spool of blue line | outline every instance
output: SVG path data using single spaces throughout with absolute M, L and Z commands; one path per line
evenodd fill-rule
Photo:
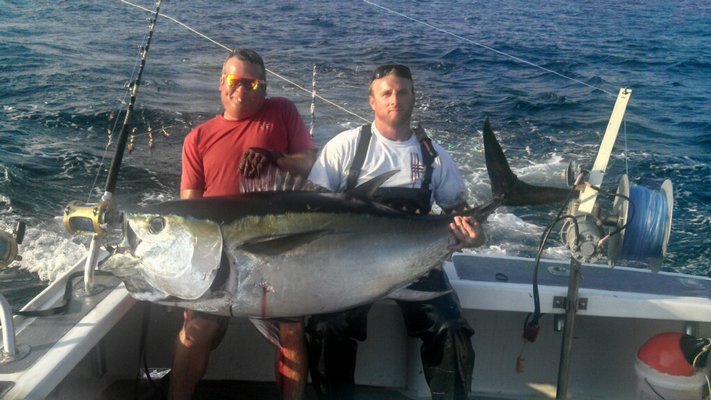
M 666 253 L 671 227 L 671 219 L 673 204 L 671 193 L 671 181 L 666 181 L 660 190 L 651 190 L 644 187 L 635 185 L 630 187 L 629 195 L 630 201 L 634 206 L 633 214 L 628 209 L 627 222 L 621 252 L 622 259 L 650 264 L 657 271 Z

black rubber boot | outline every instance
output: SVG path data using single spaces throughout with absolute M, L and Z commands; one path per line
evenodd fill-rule
M 468 398 L 471 388 L 475 355 L 471 342 L 474 331 L 462 317 L 458 297 L 454 291 L 434 299 L 422 302 L 398 302 L 410 336 L 422 339 L 421 354 L 424 373 L 434 400 L 463 400 Z M 452 289 L 443 270 L 437 269 L 410 286 L 411 290 L 446 291 Z
M 466 324 L 462 326 L 460 320 L 451 325 L 442 327 L 441 333 L 432 340 L 424 341 L 421 350 L 421 355 L 425 376 L 431 391 L 433 400 L 460 400 L 467 399 L 470 392 L 475 356 L 470 339 L 474 332 Z
M 312 382 L 319 399 L 326 400 L 353 400 L 355 391 L 354 375 L 355 371 L 358 342 L 365 340 L 367 333 L 367 313 L 372 305 L 370 304 L 340 313 L 317 315 L 310 318 L 306 327 L 307 343 L 309 355 L 309 366 Z

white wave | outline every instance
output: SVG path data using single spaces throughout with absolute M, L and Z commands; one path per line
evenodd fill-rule
M 571 256 L 571 253 L 569 249 L 561 244 L 559 246 L 551 247 L 545 247 L 543 254 L 543 258 L 556 259 L 565 260 L 569 260 Z M 549 244 L 550 246 L 550 241 Z
M 0 194 L 0 215 L 12 215 L 13 211 L 12 203 L 11 199 L 7 196 Z
M 465 249 L 462 251 L 466 254 L 473 254 L 495 256 L 505 256 L 509 255 L 508 250 L 503 247 L 499 245 L 493 245 L 491 246 L 484 246 L 474 249 Z
M 511 168 L 517 176 L 528 183 L 540 185 L 547 185 L 561 187 L 565 187 L 565 182 L 563 174 L 568 164 L 562 156 L 556 153 L 552 153 L 548 159 L 543 161 L 519 168 Z
M 22 259 L 19 263 L 21 267 L 29 271 L 37 273 L 40 279 L 44 281 L 51 281 L 64 272 L 68 270 L 87 255 L 90 237 L 71 237 L 64 229 L 61 218 L 56 218 L 51 224 L 40 228 L 28 227 L 26 231 L 24 241 L 18 248 Z
M 543 233 L 543 228 L 535 224 L 527 222 L 519 217 L 512 213 L 502 212 L 497 211 L 488 218 L 489 223 L 492 229 L 507 237 L 538 236 Z
M 0 164 L 0 182 L 5 183 L 9 183 L 10 181 L 10 175 L 9 168 L 2 164 Z
M 173 194 L 163 193 L 153 192 L 155 193 L 147 193 L 143 195 L 141 199 L 138 203 L 139 206 L 145 206 L 162 202 L 177 200 L 178 198 L 177 194 Z

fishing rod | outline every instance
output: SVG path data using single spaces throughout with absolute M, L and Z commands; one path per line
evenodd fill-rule
M 103 195 L 98 203 L 85 203 L 78 201 L 69 202 L 64 211 L 64 227 L 71 234 L 91 234 L 92 238 L 84 270 L 85 291 L 90 294 L 93 290 L 94 272 L 98 260 L 99 244 L 99 239 L 105 235 L 108 223 L 107 216 L 109 208 L 116 186 L 129 134 L 131 130 L 131 120 L 136 100 L 154 31 L 159 13 L 161 0 L 156 0 L 156 7 L 152 17 L 149 21 L 148 32 L 144 45 L 140 49 L 139 56 L 140 62 L 135 77 L 128 85 L 130 97 L 112 161 L 108 174 Z

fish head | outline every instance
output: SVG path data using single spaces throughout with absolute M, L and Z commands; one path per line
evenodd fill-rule
M 124 220 L 124 240 L 110 257 L 101 264 L 101 269 L 112 273 L 123 280 L 129 290 L 134 296 L 143 300 L 155 301 L 170 297 L 186 300 L 194 300 L 202 296 L 209 290 L 221 264 L 223 241 L 220 225 L 215 221 L 174 214 L 164 214 L 152 212 L 140 213 L 125 213 Z

